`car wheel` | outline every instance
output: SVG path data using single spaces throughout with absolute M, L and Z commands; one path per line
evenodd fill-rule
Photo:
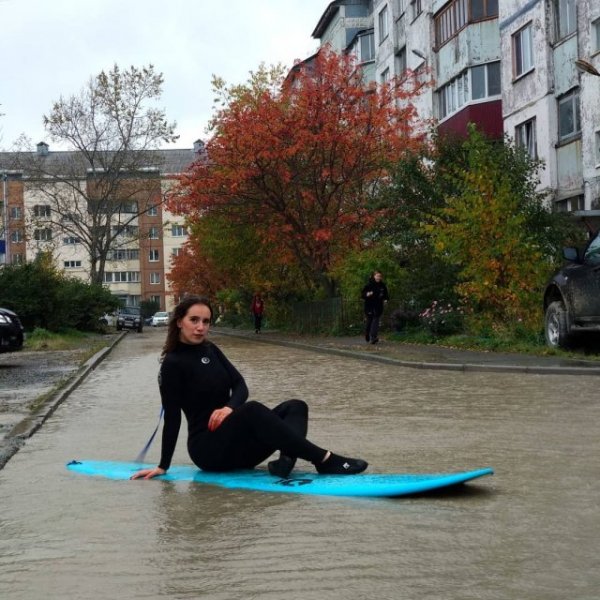
M 559 301 L 554 301 L 547 307 L 545 318 L 545 338 L 548 345 L 555 348 L 563 348 L 567 346 L 569 335 L 567 323 L 567 315 L 563 303 Z

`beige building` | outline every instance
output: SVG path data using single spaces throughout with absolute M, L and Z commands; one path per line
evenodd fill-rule
M 144 300 L 156 301 L 162 310 L 171 310 L 175 303 L 167 276 L 172 267 L 172 261 L 188 238 L 183 218 L 167 211 L 164 202 L 176 179 L 203 151 L 203 143 L 197 142 L 193 150 L 157 150 L 147 153 L 149 166 L 122 175 L 115 196 L 119 198 L 117 212 L 111 206 L 109 218 L 99 219 L 98 206 L 90 207 L 97 183 L 89 169 L 76 176 L 45 178 L 26 165 L 44 164 L 46 171 L 72 173 L 76 154 L 72 152 L 52 151 L 46 143 L 39 143 L 35 153 L 0 153 L 0 173 L 2 180 L 0 235 L 0 263 L 17 264 L 32 260 L 41 252 L 50 252 L 56 267 L 68 274 L 89 282 L 94 270 L 91 258 L 92 248 L 88 235 L 96 227 L 104 228 L 111 239 L 102 279 L 104 285 L 127 306 L 137 306 Z

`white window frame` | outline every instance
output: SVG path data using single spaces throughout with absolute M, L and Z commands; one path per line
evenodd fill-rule
M 558 101 L 558 111 L 559 141 L 561 142 L 569 140 L 581 134 L 581 109 L 580 104 L 579 89 L 575 89 L 562 97 Z M 570 104 L 571 116 L 573 127 L 570 131 L 565 131 L 563 128 L 563 123 L 561 119 L 561 108 L 566 106 L 568 110 Z
M 408 67 L 407 62 L 407 58 L 406 45 L 397 51 L 395 55 L 395 66 L 397 75 L 402 76 Z
M 172 233 L 172 237 L 185 237 L 187 234 L 187 230 L 185 226 L 183 225 L 177 224 L 173 224 L 171 230 Z
M 560 40 L 566 38 L 577 30 L 577 19 L 576 0 L 555 0 L 555 13 L 556 31 L 557 39 Z
M 157 285 L 161 283 L 160 273 L 158 272 L 151 272 L 150 275 L 150 284 L 153 285 Z
M 374 31 L 370 31 L 369 33 L 365 33 L 358 36 L 358 49 L 360 62 L 362 63 L 374 61 L 376 56 L 375 51 L 375 36 Z M 367 48 L 369 52 L 364 52 L 365 48 Z
M 595 150 L 596 168 L 600 168 L 600 130 L 595 131 Z
M 389 36 L 389 29 L 388 8 L 387 3 L 378 14 L 379 38 L 379 45 Z
M 182 250 L 182 248 L 180 247 L 175 247 L 174 249 L 173 247 L 171 253 L 172 257 L 176 257 L 180 255 Z
M 81 268 L 82 264 L 82 260 L 68 260 L 63 263 L 65 269 L 77 268 Z
M 422 0 L 411 0 L 412 18 L 413 21 L 421 14 L 423 10 L 422 5 Z
M 514 34 L 512 38 L 514 73 L 514 77 L 518 78 L 528 73 L 534 69 L 533 36 L 533 27 L 531 22 Z
M 529 156 L 533 159 L 537 159 L 537 141 L 536 122 L 536 118 L 534 117 L 519 124 L 515 127 L 515 142 L 517 146 L 525 149 Z
M 150 216 L 158 216 L 158 207 L 156 206 L 151 206 L 147 211 L 147 215 Z
M 13 229 L 10 233 L 10 239 L 11 243 L 20 243 L 24 241 L 24 233 L 22 229 Z
M 47 242 L 52 240 L 52 230 L 49 228 L 34 229 L 34 240 L 40 242 Z
M 600 18 L 595 20 L 592 24 L 592 32 L 593 38 L 594 48 L 593 52 L 596 53 L 600 52 Z
M 148 232 L 148 239 L 151 239 L 156 240 L 160 239 L 160 228 L 155 226 L 150 226 Z
M 33 213 L 35 218 L 49 218 L 51 215 L 51 206 L 46 204 L 33 205 Z
M 18 220 L 22 219 L 22 210 L 20 206 L 10 206 L 9 209 L 9 216 L 11 220 Z
M 150 249 L 149 252 L 149 262 L 158 262 L 160 258 L 158 249 Z

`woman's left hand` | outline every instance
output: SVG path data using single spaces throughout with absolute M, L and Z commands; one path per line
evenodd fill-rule
M 226 406 L 222 408 L 214 410 L 209 419 L 208 426 L 209 431 L 215 431 L 229 415 L 233 412 L 232 408 Z

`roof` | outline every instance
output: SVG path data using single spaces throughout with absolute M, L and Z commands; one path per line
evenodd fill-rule
M 47 154 L 42 156 L 37 152 L 0 152 L 0 170 L 10 174 L 20 174 L 24 171 L 23 166 L 33 159 L 43 160 L 49 171 L 59 171 L 61 164 L 70 165 L 72 170 L 73 159 L 81 155 L 79 151 L 56 151 L 48 150 Z M 149 172 L 156 171 L 164 175 L 172 175 L 182 173 L 198 158 L 198 154 L 192 149 L 157 149 L 143 152 L 149 156 L 147 167 L 143 169 Z M 82 161 L 81 175 L 84 176 L 87 171 L 86 162 Z

